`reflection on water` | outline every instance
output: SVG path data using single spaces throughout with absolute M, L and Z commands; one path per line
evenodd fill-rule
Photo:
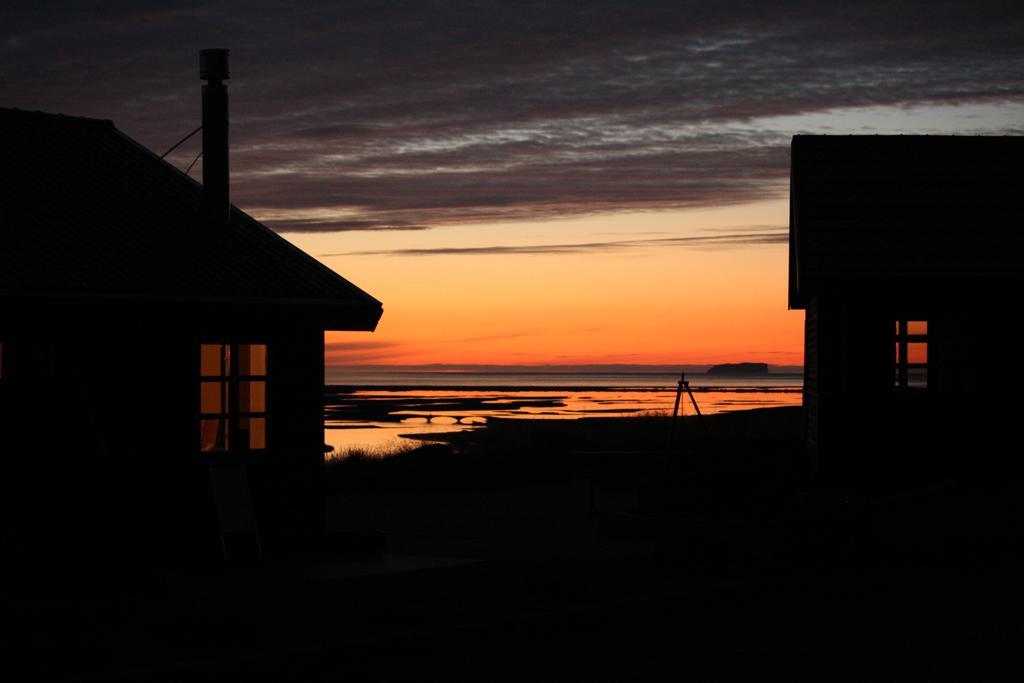
M 430 440 L 430 435 L 474 429 L 486 423 L 488 418 L 527 419 L 578 419 L 584 417 L 616 417 L 658 412 L 670 414 L 675 400 L 675 389 L 590 389 L 583 390 L 553 390 L 377 389 L 340 390 L 327 394 L 325 442 L 340 452 L 353 448 L 379 449 L 395 443 L 410 442 L 408 435 L 415 435 L 421 440 Z M 752 387 L 747 386 L 700 389 L 693 392 L 701 411 L 706 414 L 763 407 L 800 405 L 802 396 L 799 384 L 793 381 L 789 386 Z M 693 407 L 684 393 L 680 411 L 684 416 L 693 414 Z

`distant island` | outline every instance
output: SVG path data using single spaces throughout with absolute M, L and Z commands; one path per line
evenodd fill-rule
M 743 362 L 739 363 L 726 363 L 711 366 L 705 373 L 709 375 L 734 376 L 769 375 L 768 364 L 757 362 Z

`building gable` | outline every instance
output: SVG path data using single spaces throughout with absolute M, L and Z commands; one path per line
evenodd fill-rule
M 233 206 L 229 225 L 216 231 L 203 219 L 203 187 L 105 121 L 0 108 L 8 162 L 0 172 L 4 196 L 2 232 L 4 249 L 0 249 L 0 297 L 73 297 L 296 305 L 320 318 L 326 329 L 373 329 L 381 314 L 381 303 Z
M 857 283 L 868 290 L 902 278 L 928 282 L 1020 272 L 1018 256 L 1024 244 L 1024 232 L 1020 230 L 1024 213 L 1018 197 L 1024 178 L 1019 160 L 1024 149 L 1024 137 L 897 136 L 794 136 L 792 144 L 790 234 L 790 307 L 803 309 L 827 282 Z

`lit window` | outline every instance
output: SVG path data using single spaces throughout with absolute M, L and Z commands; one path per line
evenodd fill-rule
M 894 381 L 896 388 L 903 389 L 928 388 L 928 321 L 914 320 L 900 320 L 895 323 L 894 359 L 895 376 Z
M 267 410 L 267 346 L 263 344 L 201 344 L 200 353 L 200 450 L 205 451 L 257 450 L 266 448 Z

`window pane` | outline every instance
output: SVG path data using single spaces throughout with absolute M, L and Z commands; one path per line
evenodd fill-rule
M 928 344 L 925 342 L 920 342 L 916 343 L 907 343 L 907 362 L 913 364 L 924 364 L 928 362 Z
M 222 344 L 201 344 L 201 375 L 206 376 L 227 376 L 230 365 L 230 346 Z
M 266 448 L 266 419 L 261 417 L 257 418 L 240 418 L 239 423 L 240 437 L 247 442 L 249 450 L 257 450 Z
M 204 381 L 201 384 L 201 399 L 200 412 L 205 413 L 227 413 L 227 388 L 227 382 Z
M 908 368 L 908 387 L 917 388 L 927 388 L 927 368 Z
M 240 381 L 238 384 L 238 390 L 239 412 L 264 412 L 266 409 L 266 382 L 262 381 Z
M 267 346 L 264 344 L 242 344 L 238 346 L 239 356 L 239 373 L 242 375 L 266 375 L 266 360 Z
M 228 446 L 227 420 L 223 419 L 202 419 L 200 422 L 201 427 L 200 442 L 200 447 L 202 451 L 220 451 L 227 450 Z
M 898 364 L 900 361 L 900 344 L 896 342 L 895 347 L 895 362 Z
M 928 325 L 927 321 L 908 321 L 908 335 L 927 335 L 927 329 Z
M 895 324 L 895 333 L 898 337 L 899 336 L 901 327 L 900 321 L 896 321 Z

